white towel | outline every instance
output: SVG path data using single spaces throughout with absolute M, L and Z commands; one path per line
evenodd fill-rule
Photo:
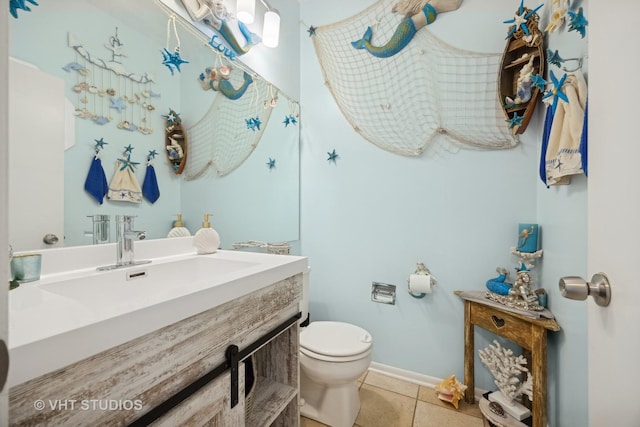
M 548 147 L 546 153 L 546 171 L 547 185 L 569 184 L 571 175 L 584 173 L 582 166 L 582 156 L 580 150 L 580 143 L 583 130 L 585 110 L 587 99 L 587 86 L 583 76 L 579 71 L 568 75 L 561 89 L 569 99 L 568 103 L 559 98 L 557 104 L 549 137 Z
M 108 200 L 121 201 L 136 203 L 141 203 L 142 199 L 142 190 L 132 170 L 132 167 L 129 167 L 120 161 L 116 162 L 116 169 L 109 185 Z

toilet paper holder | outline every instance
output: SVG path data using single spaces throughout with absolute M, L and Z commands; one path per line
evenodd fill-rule
M 431 286 L 435 285 L 437 282 L 435 278 L 431 273 L 427 267 L 421 262 L 416 262 L 416 269 L 413 275 L 426 275 L 430 276 L 430 282 Z M 413 298 L 420 299 L 425 297 L 426 293 L 415 294 L 411 289 L 410 277 L 409 279 L 407 279 L 408 292 Z

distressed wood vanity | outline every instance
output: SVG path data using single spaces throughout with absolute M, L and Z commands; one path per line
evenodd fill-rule
M 11 425 L 108 425 L 112 426 L 143 425 L 174 426 L 180 425 L 243 426 L 297 426 L 299 422 L 299 327 L 297 322 L 302 294 L 302 273 L 286 273 L 287 277 L 220 304 L 211 303 L 212 308 L 200 312 L 57 369 L 11 386 L 9 393 L 9 416 Z M 235 357 L 231 354 L 231 362 L 240 362 L 252 355 L 256 383 L 245 400 L 245 363 L 230 363 L 229 349 L 235 349 Z M 294 270 L 299 270 L 301 265 L 298 259 Z

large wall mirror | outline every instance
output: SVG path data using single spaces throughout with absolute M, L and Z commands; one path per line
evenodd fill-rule
M 115 241 L 115 214 L 136 215 L 135 228 L 146 231 L 148 238 L 166 238 L 178 213 L 192 234 L 200 228 L 204 214 L 211 213 L 211 224 L 221 235 L 221 247 L 228 249 L 235 243 L 253 240 L 268 242 L 296 241 L 299 237 L 299 121 L 286 123 L 286 118 L 299 112 L 296 100 L 300 91 L 284 88 L 277 80 L 298 81 L 279 74 L 279 68 L 296 73 L 299 66 L 298 42 L 290 41 L 285 27 L 277 50 L 261 46 L 232 62 L 224 59 L 178 13 L 175 23 L 158 0 L 110 0 L 45 1 L 10 22 L 10 119 L 9 240 L 15 250 L 39 250 L 45 248 L 94 244 L 92 215 L 108 215 L 111 220 L 110 242 Z M 140 204 L 104 198 L 102 204 L 84 188 L 98 141 L 104 142 L 99 155 L 108 184 L 121 179 L 119 158 L 131 161 L 129 178 L 144 187 L 150 151 L 158 153 L 151 163 L 156 174 L 160 196 L 154 203 L 144 197 Z M 185 131 L 204 124 L 209 136 L 195 135 L 188 144 L 186 169 L 177 175 L 167 154 L 165 133 L 166 117 L 171 109 L 178 113 Z M 254 80 L 237 104 L 214 90 L 204 90 L 198 77 L 210 67 L 231 66 L 231 83 L 235 89 L 241 87 L 245 70 Z M 163 49 L 173 53 L 178 46 L 184 62 L 177 68 L 163 64 Z M 238 141 L 245 141 L 240 160 L 221 167 L 220 157 L 238 148 Z M 263 117 L 260 129 L 246 125 L 251 117 Z M 120 74 L 101 66 L 101 61 L 121 68 Z M 45 244 L 47 234 L 58 236 L 58 243 Z M 224 0 L 229 9 L 235 9 L 235 0 Z M 285 63 L 273 59 L 284 55 L 291 60 Z M 298 25 L 296 19 L 292 25 L 297 39 Z M 175 0 L 174 8 L 183 8 L 181 1 Z M 285 11 L 297 17 L 297 9 Z M 214 137 L 216 146 L 207 143 Z

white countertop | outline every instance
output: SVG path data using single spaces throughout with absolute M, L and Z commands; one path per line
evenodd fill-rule
M 116 250 L 114 244 L 74 248 L 54 249 L 43 251 L 41 280 L 23 284 L 9 293 L 9 339 L 10 367 L 8 381 L 10 387 L 85 358 L 262 288 L 307 270 L 307 259 L 302 257 L 222 250 L 210 255 L 197 255 L 191 244 L 192 237 L 135 243 L 136 259 L 151 259 L 153 263 L 97 273 L 96 267 L 113 263 Z M 148 277 L 124 282 L 126 273 L 148 271 Z M 200 264 L 213 266 L 213 270 L 199 268 Z

